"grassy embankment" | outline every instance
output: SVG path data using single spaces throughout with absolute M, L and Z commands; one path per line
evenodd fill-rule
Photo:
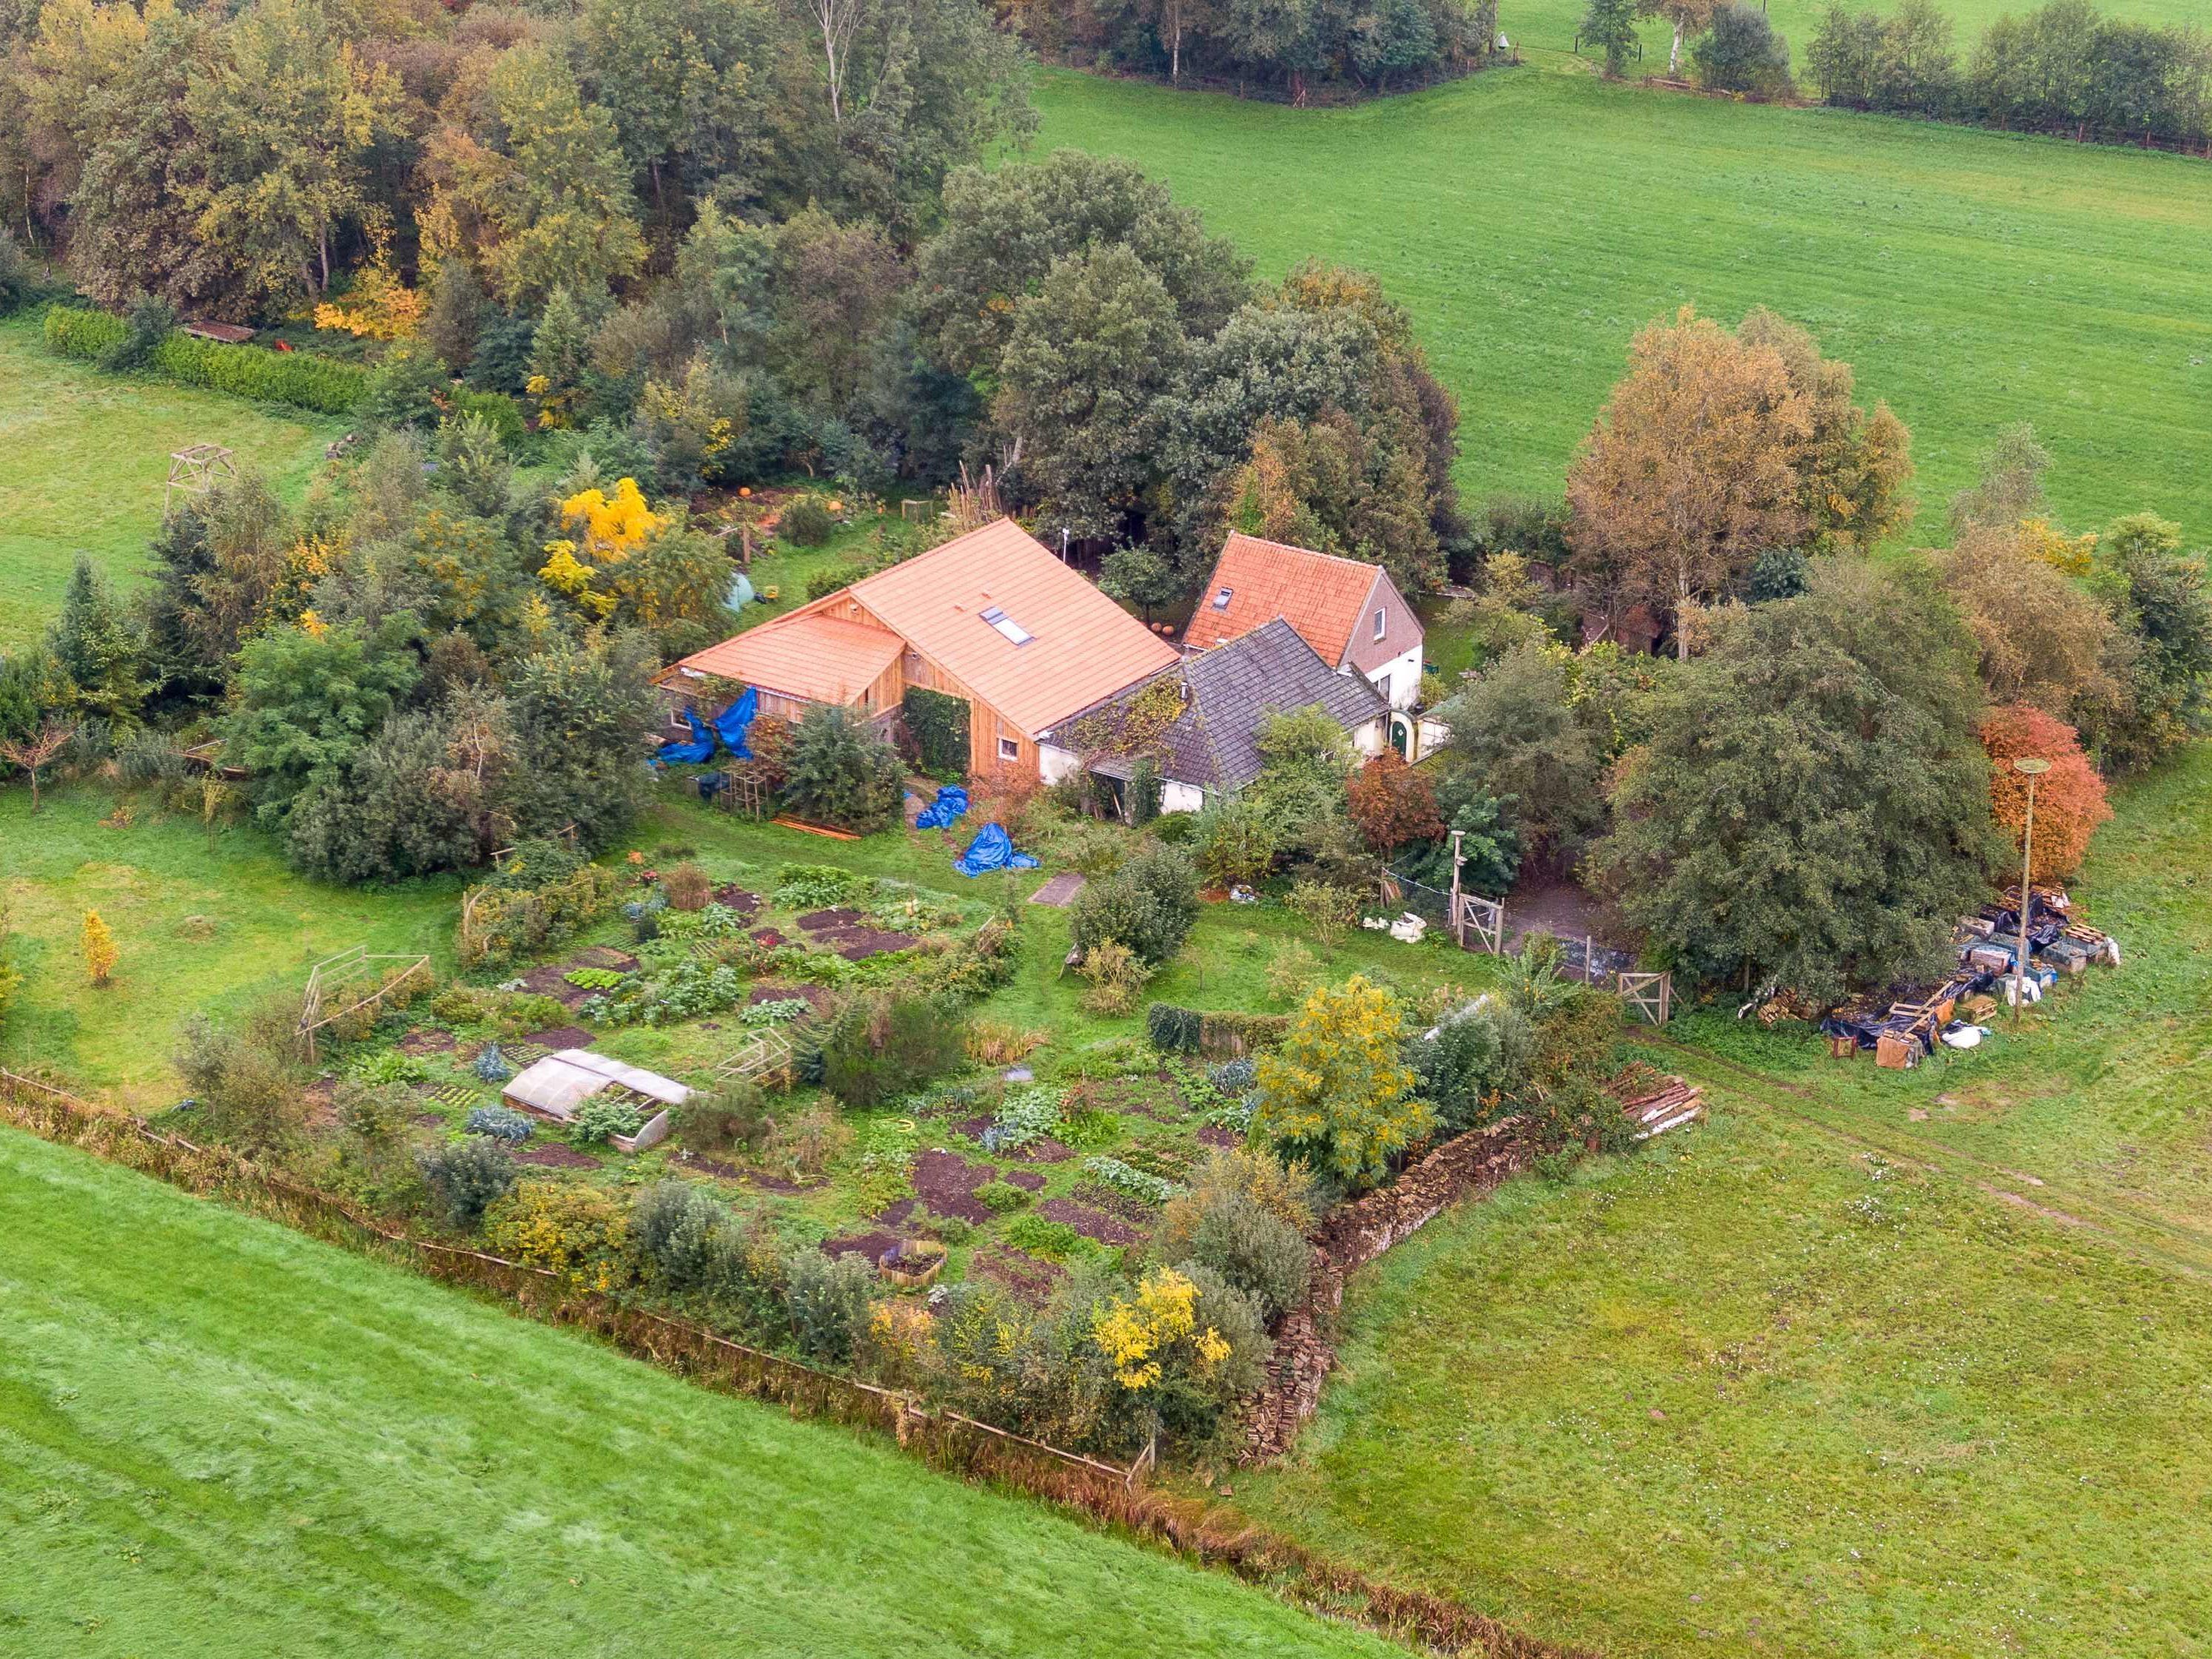
M 934 1656 L 1139 1654 L 1381 1656 L 1398 1650 L 1047 1513 L 934 1474 L 885 1448 L 690 1387 L 571 1334 L 506 1316 L 458 1294 L 61 1148 L 0 1131 L 0 1512 L 11 1567 L 0 1588 L 0 1647 L 90 1659 L 167 1659 L 248 1653 L 600 1656 L 613 1653 Z

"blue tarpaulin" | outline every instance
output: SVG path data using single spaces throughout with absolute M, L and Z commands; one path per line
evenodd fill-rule
M 748 685 L 740 696 L 717 717 L 713 730 L 737 760 L 746 760 L 754 758 L 747 744 L 747 732 L 757 712 L 758 696 L 757 689 Z
M 1037 867 L 1037 859 L 1015 850 L 1007 832 L 1001 825 L 995 823 L 987 825 L 973 840 L 963 855 L 954 861 L 954 868 L 965 876 L 973 877 L 1003 869 L 1023 869 Z
M 653 761 L 655 765 L 669 763 L 702 763 L 711 758 L 715 751 L 714 736 L 695 714 L 687 709 L 684 715 L 694 735 L 690 742 L 671 742 L 663 744 Z
M 946 828 L 968 811 L 970 804 L 967 792 L 963 787 L 952 786 L 939 789 L 933 801 L 917 816 L 915 827 L 920 830 Z

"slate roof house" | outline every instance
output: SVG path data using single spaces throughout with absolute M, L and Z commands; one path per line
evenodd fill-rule
M 1407 709 L 1418 700 L 1423 659 L 1423 625 L 1386 570 L 1376 565 L 1232 532 L 1228 538 L 1186 632 L 1186 647 L 1201 652 L 1232 641 L 1278 617 L 1285 618 L 1329 668 L 1366 678 L 1395 709 Z
M 1287 620 L 1278 617 L 1212 649 L 1199 652 L 1041 734 L 1054 776 L 1080 767 L 1085 730 L 1105 732 L 1147 687 L 1164 678 L 1177 684 L 1182 710 L 1150 748 L 1161 774 L 1163 811 L 1195 811 L 1212 796 L 1236 793 L 1258 776 L 1262 767 L 1256 738 L 1269 715 L 1319 705 L 1343 728 L 1358 754 L 1372 757 L 1388 742 L 1389 705 L 1378 689 L 1359 676 L 1340 672 L 1322 659 Z M 1135 755 L 1093 756 L 1087 769 L 1095 775 L 1125 787 L 1135 772 Z
M 969 703 L 969 774 L 1040 771 L 1040 733 L 1177 661 L 1177 653 L 1010 520 L 1000 520 L 678 661 L 657 677 L 677 728 L 709 678 L 757 687 L 760 713 L 796 720 L 813 704 L 840 706 L 882 726 L 895 719 L 906 690 L 915 686 L 960 698 Z M 1046 768 L 1045 781 L 1066 775 Z

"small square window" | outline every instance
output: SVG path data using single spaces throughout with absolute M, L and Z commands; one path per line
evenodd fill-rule
M 689 726 L 684 715 L 684 710 L 681 708 L 671 708 L 667 716 L 667 726 L 678 732 L 689 734 Z
M 1387 614 L 1384 609 L 1377 609 L 1373 614 L 1373 639 L 1381 641 L 1385 636 L 1387 623 Z
M 1227 609 L 1232 599 L 1233 588 L 1223 587 L 1215 596 L 1212 601 L 1212 608 L 1220 611 Z
M 1020 744 L 1018 739 L 1003 737 L 998 738 L 998 757 L 1003 761 L 1018 761 L 1020 757 Z
M 1030 642 L 1033 636 L 1018 623 L 1006 615 L 1002 609 L 995 606 L 984 610 L 980 617 L 1008 641 L 1018 647 Z

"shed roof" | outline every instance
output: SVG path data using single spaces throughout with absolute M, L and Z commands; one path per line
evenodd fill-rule
M 842 706 L 860 697 L 898 657 L 902 647 L 901 638 L 882 628 L 809 609 L 773 620 L 688 656 L 675 665 L 678 674 L 712 675 L 804 701 Z
M 1165 779 L 1234 793 L 1258 777 L 1262 765 L 1256 738 L 1268 715 L 1319 705 L 1348 732 L 1388 713 L 1388 701 L 1363 677 L 1338 672 L 1323 661 L 1286 621 L 1278 617 L 1222 646 L 1189 656 L 1169 673 L 1179 675 L 1187 692 L 1184 708 L 1160 738 L 1160 766 Z M 1127 777 L 1132 768 L 1109 759 L 1093 768 L 1109 775 Z M 1139 685 L 1103 702 L 1099 708 L 1123 706 L 1143 688 Z
M 1185 635 L 1188 646 L 1202 650 L 1225 643 L 1278 617 L 1286 619 L 1331 668 L 1346 662 L 1356 630 L 1378 582 L 1390 580 L 1380 566 L 1231 532 L 1201 595 Z
M 850 591 L 866 609 L 1030 736 L 1175 662 L 1176 652 L 1014 523 L 1004 518 L 854 584 Z
M 667 1105 L 682 1104 L 692 1092 L 688 1087 L 659 1074 L 584 1049 L 572 1048 L 550 1054 L 532 1063 L 503 1086 L 503 1097 L 524 1107 L 563 1121 L 571 1119 L 586 1098 L 617 1085 Z

